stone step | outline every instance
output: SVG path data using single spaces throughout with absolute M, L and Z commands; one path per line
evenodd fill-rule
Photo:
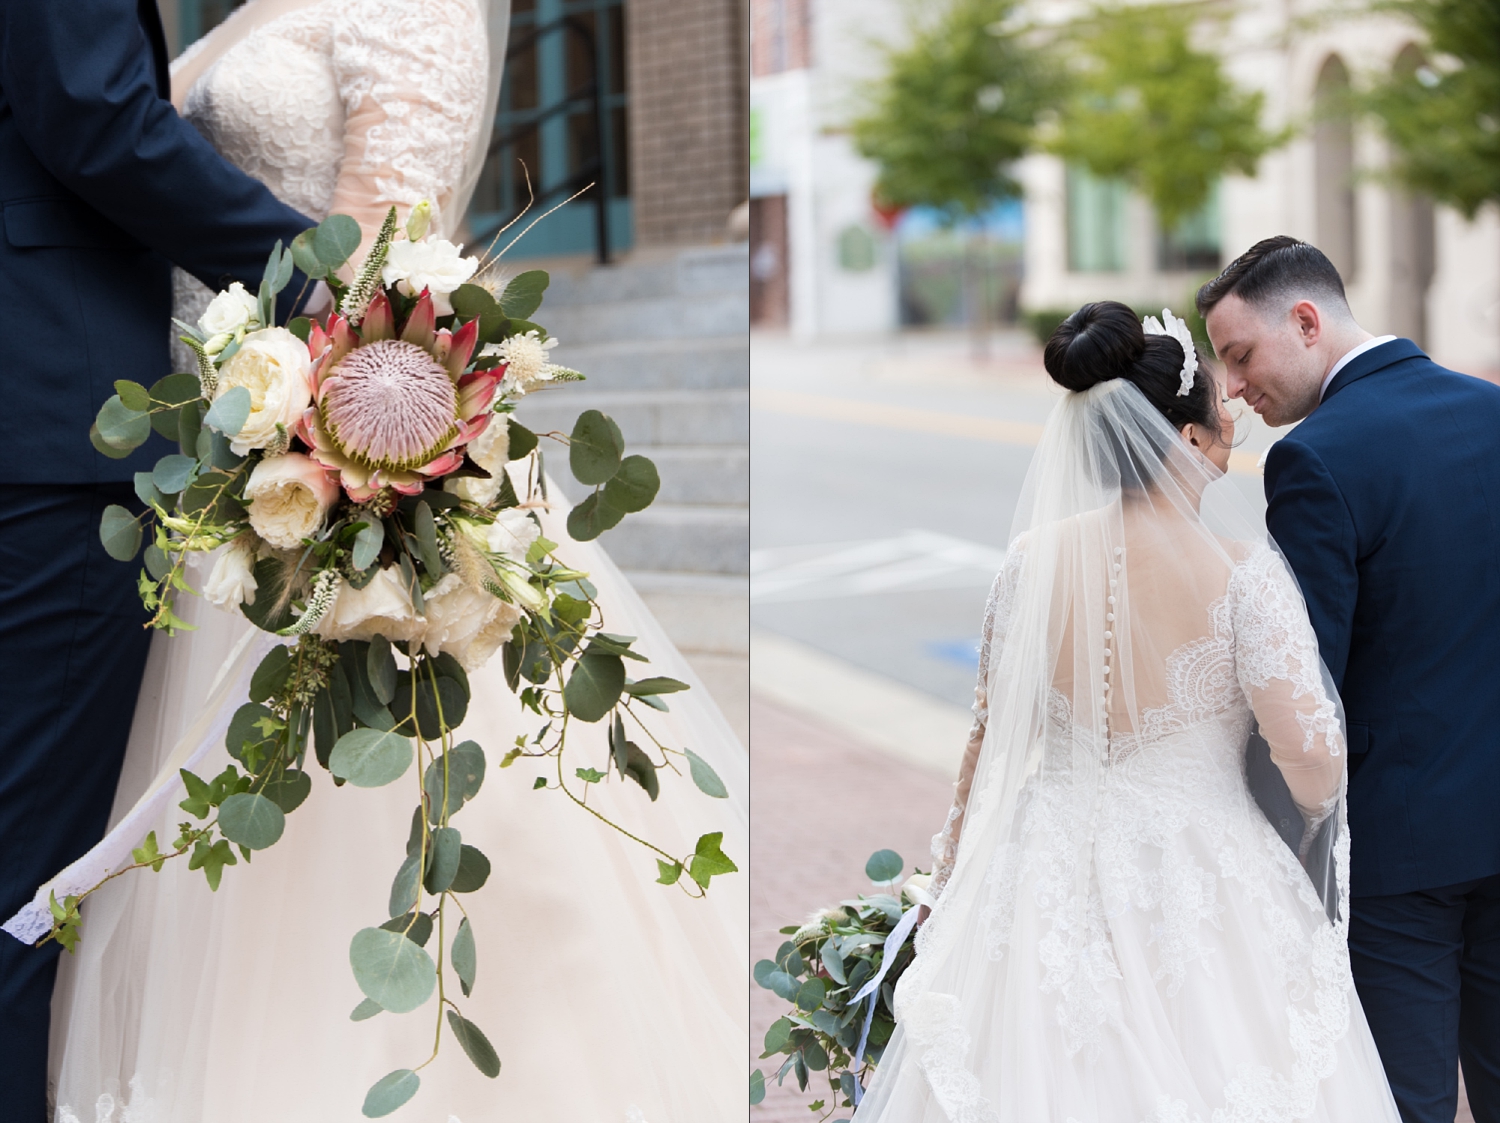
M 721 574 L 749 574 L 749 508 L 680 506 L 657 503 L 644 511 L 628 516 L 621 524 L 601 536 L 599 541 L 622 569 Z
M 586 409 L 597 409 L 611 417 L 620 427 L 629 453 L 635 446 L 704 445 L 748 445 L 749 435 L 749 390 L 687 390 L 597 391 L 586 382 L 558 386 L 525 398 L 517 409 L 517 419 L 535 432 L 558 430 L 569 433 L 576 418 Z
M 749 502 L 749 448 L 745 445 L 715 445 L 711 446 L 636 446 L 635 451 L 647 456 L 655 463 L 662 481 L 656 503 L 701 506 L 747 506 Z M 560 468 L 549 468 L 569 501 L 576 504 L 582 500 L 592 489 L 575 481 L 568 472 Z
M 699 297 L 707 295 L 739 295 L 742 301 L 748 298 L 748 245 L 742 244 L 653 253 L 639 251 L 617 264 L 575 273 L 564 270 L 553 271 L 543 308 L 548 311 L 561 308 L 673 297 Z
M 636 300 L 623 300 L 587 305 L 546 307 L 538 316 L 550 334 L 563 343 L 586 344 L 629 340 L 634 341 L 748 335 L 748 305 L 743 295 L 699 295 L 683 294 Z
M 664 389 L 715 389 L 744 388 L 749 386 L 749 345 L 745 334 L 714 337 L 652 340 L 627 340 L 589 344 L 564 341 L 550 354 L 553 361 L 582 372 L 587 378 L 586 385 L 594 391 Z

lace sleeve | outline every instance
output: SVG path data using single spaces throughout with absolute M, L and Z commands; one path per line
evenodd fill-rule
M 1344 776 L 1344 737 L 1334 700 L 1326 687 L 1317 642 L 1296 584 L 1281 558 L 1268 549 L 1259 549 L 1236 570 L 1233 595 L 1237 674 L 1277 766 L 1307 824 L 1306 841 L 1336 807 Z
M 442 216 L 462 178 L 472 145 L 477 142 L 486 89 L 489 44 L 478 8 L 469 0 L 428 0 L 420 5 L 398 0 L 357 0 L 346 8 L 334 32 L 333 69 L 346 112 L 344 152 L 331 209 L 359 220 L 368 246 L 390 206 L 395 203 L 403 213 L 425 198 L 433 204 L 435 229 L 451 229 L 459 215 Z
M 974 716 L 955 787 L 954 800 L 942 829 L 932 840 L 933 871 L 929 892 L 935 898 L 942 892 L 953 870 L 967 802 L 987 724 L 988 712 L 988 673 L 997 640 L 1002 646 L 1014 599 L 1020 566 L 1020 551 L 1013 548 L 1004 566 L 993 582 L 984 613 L 973 712 Z

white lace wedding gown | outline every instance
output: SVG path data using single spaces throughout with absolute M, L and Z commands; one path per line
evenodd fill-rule
M 1139 394 L 1104 385 L 1088 393 L 1137 399 L 1133 408 L 1072 394 L 1040 454 L 1031 489 L 1037 514 L 1014 544 L 986 605 L 975 723 L 948 822 L 934 841 L 936 908 L 917 936 L 917 957 L 895 988 L 898 1029 L 854 1118 L 865 1123 L 1399 1123 L 1380 1062 L 1352 984 L 1346 944 L 1348 837 L 1342 830 L 1343 742 L 1336 702 L 1325 681 L 1299 589 L 1281 559 L 1245 524 L 1231 541 L 1208 529 L 1196 506 L 1215 473 L 1179 488 L 1175 501 L 1098 483 L 1121 461 L 1161 458 L 1147 441 L 1164 424 Z M 1247 784 L 1245 754 L 1253 717 L 1308 828 L 1303 837 L 1307 869 L 1269 822 Z M 1329 905 L 1308 874 L 1317 866 Z
M 54 1003 L 52 1062 L 60 1123 L 327 1123 L 358 1120 L 366 1089 L 387 1072 L 422 1062 L 432 1048 L 436 1009 L 350 1022 L 361 995 L 349 969 L 348 943 L 356 929 L 381 922 L 417 793 L 405 780 L 378 790 L 336 789 L 322 769 L 312 769 L 313 791 L 276 846 L 226 871 L 217 894 L 181 861 L 116 880 L 86 902 L 79 952 L 64 958 Z M 517 705 L 497 660 L 471 677 L 474 700 L 460 735 L 484 746 L 491 764 L 482 792 L 455 823 L 494 862 L 489 884 L 464 900 L 478 943 L 477 983 L 463 1010 L 491 1039 L 504 1065 L 495 1081 L 475 1071 L 449 1032 L 415 1099 L 392 1118 L 434 1123 L 524 1120 L 540 1123 L 715 1123 L 744 1117 L 748 876 L 717 877 L 705 901 L 657 884 L 653 857 L 531 781 L 541 769 L 495 767 L 504 751 L 537 723 Z M 309 216 L 349 212 L 371 226 L 390 204 L 448 203 L 471 155 L 465 140 L 484 99 L 483 27 L 465 0 L 276 0 L 280 12 L 236 39 L 192 87 L 185 112 L 224 153 Z M 612 631 L 637 635 L 656 672 L 692 683 L 659 718 L 662 738 L 707 758 L 731 790 L 729 800 L 711 800 L 680 778 L 664 777 L 660 801 L 615 780 L 595 786 L 590 804 L 671 852 L 690 853 L 700 833 L 725 830 L 724 850 L 744 866 L 748 852 L 746 755 L 701 685 L 601 549 L 568 541 L 557 509 L 543 523 L 569 563 L 592 574 Z M 112 822 L 129 809 L 178 745 L 214 744 L 199 773 L 211 776 L 225 766 L 224 728 L 269 637 L 193 596 L 178 602 L 197 632 L 154 638 Z M 575 763 L 604 767 L 603 726 L 579 729 Z M 176 837 L 176 798 L 156 827 L 159 839 Z M 256 18 L 253 0 L 233 18 Z

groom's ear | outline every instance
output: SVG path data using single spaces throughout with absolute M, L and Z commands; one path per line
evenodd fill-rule
M 1324 326 L 1322 313 L 1311 300 L 1302 300 L 1294 304 L 1289 315 L 1305 347 L 1314 347 L 1321 338 Z

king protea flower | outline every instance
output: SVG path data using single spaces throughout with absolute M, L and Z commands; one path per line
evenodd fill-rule
M 387 486 L 404 494 L 420 494 L 428 480 L 443 476 L 461 466 L 464 446 L 484 432 L 492 415 L 490 409 L 504 368 L 464 373 L 477 343 L 477 320 L 453 332 L 435 329 L 435 309 L 430 293 L 424 290 L 398 338 L 393 310 L 383 292 L 373 297 L 357 330 L 342 315 L 332 315 L 326 330 L 314 323 L 307 342 L 314 361 L 310 376 L 314 402 L 303 414 L 299 432 L 317 462 L 340 473 L 341 484 L 352 501 L 365 502 Z

